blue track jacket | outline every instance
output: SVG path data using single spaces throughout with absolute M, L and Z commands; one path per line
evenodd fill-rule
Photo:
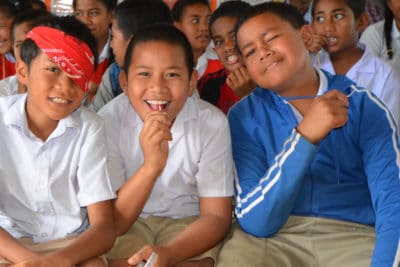
M 238 175 L 235 185 L 236 194 L 235 201 L 236 206 L 235 211 L 238 222 L 245 231 L 257 237 L 267 237 L 277 233 L 291 215 L 322 217 L 354 222 L 375 227 L 376 233 L 376 243 L 371 266 L 393 266 L 399 248 L 400 232 L 400 181 L 399 177 L 400 155 L 398 129 L 392 115 L 380 100 L 369 91 L 356 87 L 354 83 L 344 76 L 333 76 L 325 72 L 328 80 L 328 90 L 337 89 L 347 95 L 349 100 L 349 119 L 345 126 L 334 130 L 317 145 L 313 145 L 296 132 L 297 121 L 291 107 L 280 97 L 270 90 L 258 88 L 250 95 L 235 105 L 229 113 L 234 158 Z

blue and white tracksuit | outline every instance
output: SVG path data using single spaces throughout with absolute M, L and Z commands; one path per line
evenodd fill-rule
M 236 183 L 235 213 L 239 223 L 245 231 L 257 237 L 267 237 L 276 234 L 291 215 L 321 217 L 353 222 L 375 227 L 376 233 L 375 251 L 372 260 L 372 266 L 392 266 L 399 251 L 400 229 L 400 181 L 399 177 L 400 153 L 398 130 L 392 115 L 380 100 L 369 91 L 359 88 L 350 80 L 344 76 L 333 76 L 324 72 L 327 78 L 328 90 L 337 89 L 347 95 L 349 100 L 348 121 L 344 127 L 334 129 L 317 145 L 313 145 L 295 131 L 298 122 L 290 105 L 274 92 L 260 88 L 234 106 L 229 113 L 234 158 L 238 175 Z

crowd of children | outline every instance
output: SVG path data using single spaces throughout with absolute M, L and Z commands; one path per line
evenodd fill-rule
M 153 260 L 153 267 L 238 266 L 400 266 L 400 137 L 397 126 L 400 121 L 399 17 L 400 5 L 397 0 L 386 0 L 386 19 L 369 25 L 365 0 L 274 1 L 253 5 L 237 0 L 224 1 L 214 11 L 207 0 L 178 0 L 170 9 L 162 0 L 125 0 L 117 4 L 117 0 L 73 0 L 73 16 L 59 17 L 33 8 L 33 2 L 0 0 L 0 133 L 0 267 L 60 266 L 102 267 L 139 266 Z

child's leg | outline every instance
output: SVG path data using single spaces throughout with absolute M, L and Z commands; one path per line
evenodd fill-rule
M 160 246 L 166 245 L 176 238 L 179 234 L 199 217 L 196 216 L 189 217 L 180 219 L 164 218 L 163 223 L 157 238 L 155 245 Z M 222 244 L 219 244 L 199 255 L 197 255 L 187 260 L 176 265 L 176 267 L 214 267 Z
M 151 218 L 143 219 L 139 218 L 132 226 L 127 233 L 117 238 L 112 249 L 105 255 L 108 261 L 108 265 L 111 267 L 127 267 L 127 259 L 137 251 L 147 244 L 153 244 L 155 234 L 151 228 L 147 223 Z
M 213 259 L 208 257 L 198 260 L 194 260 L 186 261 L 176 265 L 175 267 L 214 267 L 215 265 L 215 263 Z

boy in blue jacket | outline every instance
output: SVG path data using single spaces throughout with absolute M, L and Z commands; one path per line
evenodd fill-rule
M 361 89 L 345 76 L 334 76 L 313 67 L 303 40 L 308 34 L 302 17 L 294 8 L 282 3 L 268 3 L 254 7 L 252 12 L 239 22 L 236 29 L 237 44 L 251 77 L 260 87 L 236 105 L 229 113 L 234 158 L 238 174 L 236 183 L 235 212 L 240 227 L 236 225 L 221 252 L 218 266 L 369 266 L 398 266 L 400 221 L 399 139 L 396 123 L 386 106 L 368 90 Z

